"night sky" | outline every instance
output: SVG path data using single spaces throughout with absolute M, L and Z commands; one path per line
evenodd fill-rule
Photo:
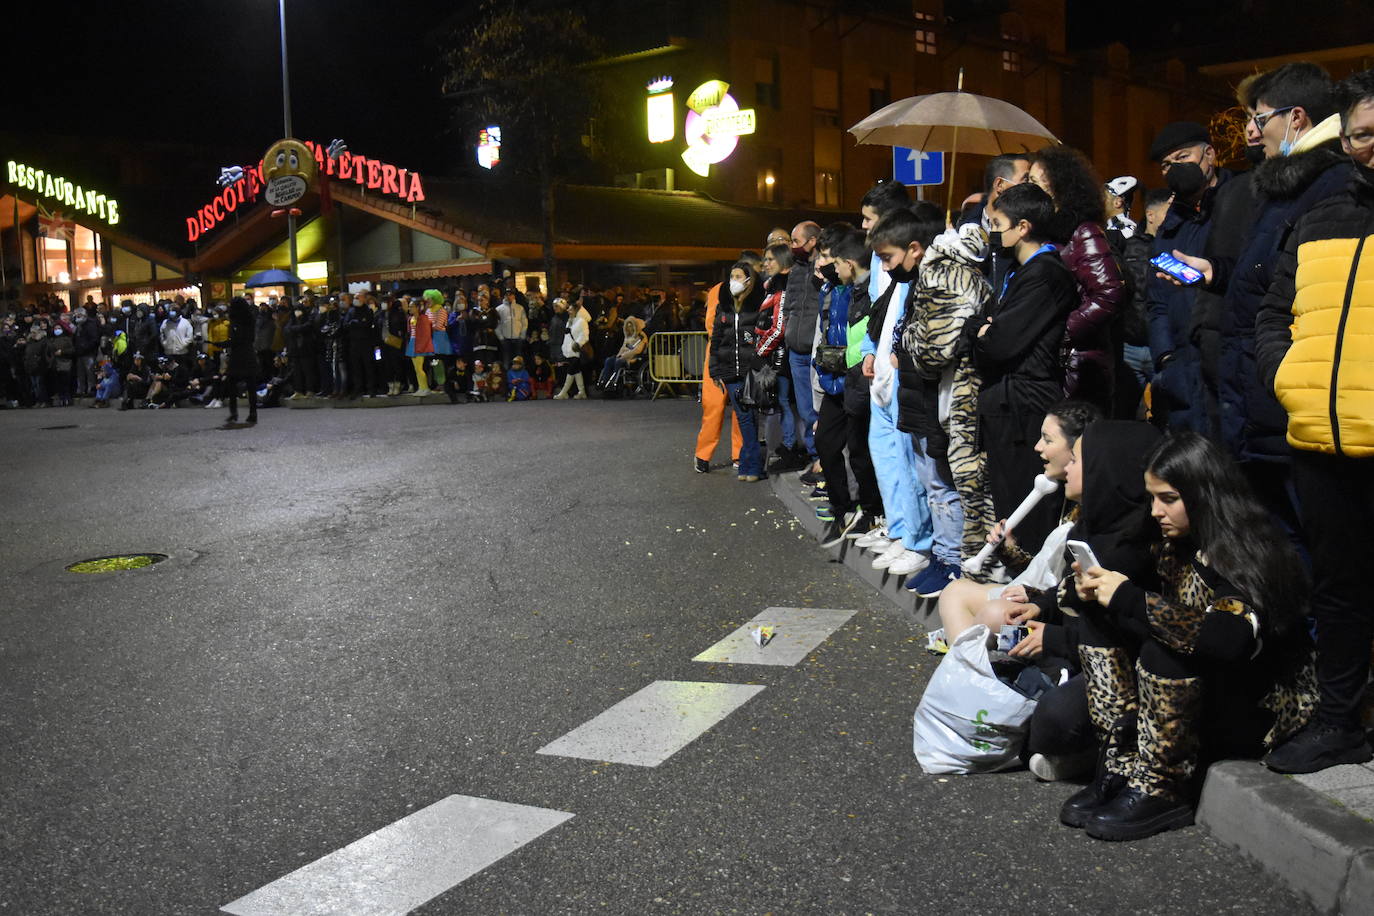
M 3 105 L 5 127 L 47 133 L 183 140 L 211 149 L 255 153 L 281 135 L 277 2 L 273 0 L 227 0 L 223 2 L 125 0 L 28 7 L 42 14 L 8 10 Z M 446 103 L 441 99 L 432 30 L 455 12 L 475 8 L 472 0 L 287 0 L 293 104 L 296 136 L 326 141 L 341 135 L 355 151 L 440 174 L 470 154 L 462 138 L 450 130 Z M 1291 28 L 1273 29 L 1275 23 L 1291 22 L 1291 0 L 1216 0 L 1212 4 L 1103 4 L 1098 0 L 1068 0 L 1070 46 L 1090 49 L 1120 39 L 1142 54 L 1166 53 L 1226 38 L 1247 57 L 1314 46 L 1319 37 L 1295 38 Z M 1367 0 L 1321 0 L 1301 22 L 1302 31 L 1342 30 L 1349 14 Z

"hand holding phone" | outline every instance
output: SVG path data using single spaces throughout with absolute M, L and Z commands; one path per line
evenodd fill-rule
M 1069 540 L 1066 545 L 1070 551 L 1081 572 L 1085 573 L 1094 568 L 1099 568 L 1100 564 L 1089 544 L 1080 540 Z
M 1179 283 L 1185 285 L 1197 284 L 1205 278 L 1203 272 L 1185 263 L 1170 253 L 1164 252 L 1151 259 L 1150 264 Z

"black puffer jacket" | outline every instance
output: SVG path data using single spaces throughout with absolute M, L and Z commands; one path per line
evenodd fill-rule
M 729 295 L 728 286 L 722 288 L 723 299 L 717 310 L 710 337 L 710 375 L 712 379 L 724 383 L 738 382 L 761 361 L 756 352 L 757 325 L 761 306 L 766 294 L 762 282 L 757 278 L 742 302 L 733 302 Z
M 1341 151 L 1337 140 L 1312 150 L 1266 161 L 1254 170 L 1254 186 L 1258 199 L 1251 230 L 1243 251 L 1232 265 L 1222 264 L 1225 300 L 1219 323 L 1219 355 L 1214 368 L 1204 359 L 1204 377 L 1216 385 L 1221 440 L 1239 460 L 1286 460 L 1292 452 L 1286 441 L 1287 415 L 1271 390 L 1260 383 L 1255 354 L 1255 319 L 1272 282 L 1279 254 L 1298 219 L 1320 201 L 1345 192 L 1351 171 L 1350 161 Z M 1214 289 L 1218 280 L 1214 267 Z
M 783 310 L 785 322 L 785 343 L 790 352 L 810 355 L 813 350 L 819 313 L 819 288 L 812 283 L 812 268 L 810 260 L 796 259 L 790 271 L 783 301 Z

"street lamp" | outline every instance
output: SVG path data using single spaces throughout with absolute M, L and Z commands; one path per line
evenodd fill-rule
M 285 9 L 285 0 L 278 0 L 279 10 L 282 78 L 282 94 L 284 129 L 284 136 L 289 139 L 293 137 L 291 116 Z M 288 207 L 287 219 L 290 262 L 290 269 L 292 276 L 298 276 L 298 258 L 296 234 L 296 217 Z M 299 296 L 300 290 L 293 283 L 293 295 Z

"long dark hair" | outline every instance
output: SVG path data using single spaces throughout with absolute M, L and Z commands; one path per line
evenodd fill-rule
M 1172 432 L 1149 454 L 1147 471 L 1177 490 L 1187 510 L 1191 541 L 1197 545 L 1208 565 L 1238 589 L 1246 601 L 1263 611 L 1277 634 L 1283 635 L 1301 626 L 1307 591 L 1304 570 L 1292 545 L 1257 499 L 1235 462 L 1218 445 L 1193 431 Z
M 1061 218 L 1055 221 L 1058 232 L 1066 238 L 1082 223 L 1089 222 L 1101 225 L 1105 220 L 1104 184 L 1085 155 L 1077 150 L 1064 145 L 1044 148 L 1035 154 L 1034 164 L 1039 164 L 1046 174 L 1052 188 L 1052 197 Z

